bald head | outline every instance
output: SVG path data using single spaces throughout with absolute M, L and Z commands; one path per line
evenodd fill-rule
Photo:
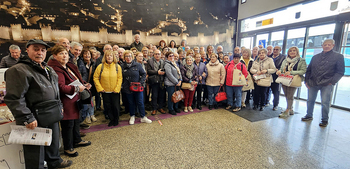
M 140 35 L 138 34 L 137 33 L 134 37 L 135 42 L 138 43 L 140 42 Z

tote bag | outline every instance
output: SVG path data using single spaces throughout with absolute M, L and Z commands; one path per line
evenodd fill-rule
M 250 74 L 248 72 L 248 80 L 247 81 L 248 83 L 243 86 L 242 91 L 246 91 L 249 90 L 254 89 L 254 83 L 252 78 Z
M 242 71 L 236 68 L 236 65 L 233 70 L 232 83 L 233 86 L 241 86 L 246 85 L 246 81 L 245 77 L 242 72 Z M 243 68 L 242 64 L 241 66 L 241 70 Z

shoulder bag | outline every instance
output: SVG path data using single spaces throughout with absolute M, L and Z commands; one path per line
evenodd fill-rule
M 216 102 L 220 102 L 226 100 L 227 100 L 227 96 L 224 88 L 223 87 L 223 92 L 219 92 L 216 94 L 215 99 Z M 220 90 L 222 86 L 220 86 L 219 91 L 220 91 Z
M 185 97 L 185 96 L 182 90 L 179 90 L 175 91 L 172 95 L 171 101 L 174 103 L 177 103 L 186 98 Z
M 60 100 L 50 100 L 42 102 L 41 102 L 33 106 L 33 113 L 39 124 L 39 126 L 47 127 L 48 126 L 63 119 L 63 108 L 62 104 Z
M 182 83 L 181 89 L 191 89 L 192 87 L 193 86 L 189 83 L 184 83 L 186 82 Z
M 249 90 L 254 89 L 254 83 L 252 78 L 250 74 L 248 72 L 247 84 L 244 85 L 242 89 L 242 91 L 246 91 Z
M 232 85 L 235 86 L 241 86 L 246 85 L 246 81 L 245 77 L 242 73 L 243 66 L 241 63 L 241 70 L 240 70 L 235 67 L 237 66 L 234 66 L 232 78 Z

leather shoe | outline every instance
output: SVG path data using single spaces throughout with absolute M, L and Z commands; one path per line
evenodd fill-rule
M 201 106 L 197 106 L 197 109 L 202 110 L 202 107 Z
M 263 111 L 265 107 L 266 106 L 261 106 L 260 109 L 260 111 Z
M 215 104 L 214 107 L 214 109 L 218 109 L 218 105 Z
M 64 168 L 68 167 L 72 165 L 72 161 L 70 160 L 64 160 L 60 163 L 60 165 L 56 167 L 58 168 Z
M 161 114 L 165 114 L 166 112 L 166 111 L 162 109 L 158 109 L 158 110 Z
M 76 152 L 73 148 L 69 150 L 64 150 L 64 154 L 70 157 L 75 157 L 79 155 L 77 151 Z
M 75 148 L 79 147 L 83 147 L 91 145 L 91 142 L 89 141 L 83 141 L 82 139 L 82 141 L 76 144 L 75 143 L 73 147 Z
M 115 121 L 111 120 L 108 125 L 108 127 L 109 127 L 113 126 L 114 122 Z
M 153 110 L 151 114 L 152 115 L 156 115 L 156 110 Z
M 174 110 L 170 110 L 169 113 L 172 115 L 177 115 L 175 111 Z
M 180 113 L 182 111 L 179 109 L 175 109 L 176 114 L 177 113 Z
M 80 137 L 85 137 L 86 135 L 86 133 L 80 132 Z
M 208 106 L 209 110 L 212 110 L 213 107 L 210 105 Z
M 119 123 L 119 121 L 114 121 L 113 126 L 117 126 Z
M 258 106 L 256 105 L 254 105 L 253 110 L 257 110 L 258 108 Z

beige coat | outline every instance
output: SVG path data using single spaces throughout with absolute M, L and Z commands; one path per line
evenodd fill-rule
M 226 72 L 224 67 L 218 60 L 214 63 L 210 62 L 206 65 L 208 71 L 208 75 L 206 81 L 206 85 L 211 86 L 220 86 L 220 84 L 224 84 L 225 80 L 225 78 Z
M 258 71 L 267 70 L 266 76 L 267 78 L 273 75 L 270 75 L 276 72 L 276 68 L 274 64 L 274 62 L 272 58 L 266 56 L 262 61 L 260 58 L 258 58 L 254 61 L 252 66 L 250 70 L 251 73 L 253 74 L 257 74 Z

